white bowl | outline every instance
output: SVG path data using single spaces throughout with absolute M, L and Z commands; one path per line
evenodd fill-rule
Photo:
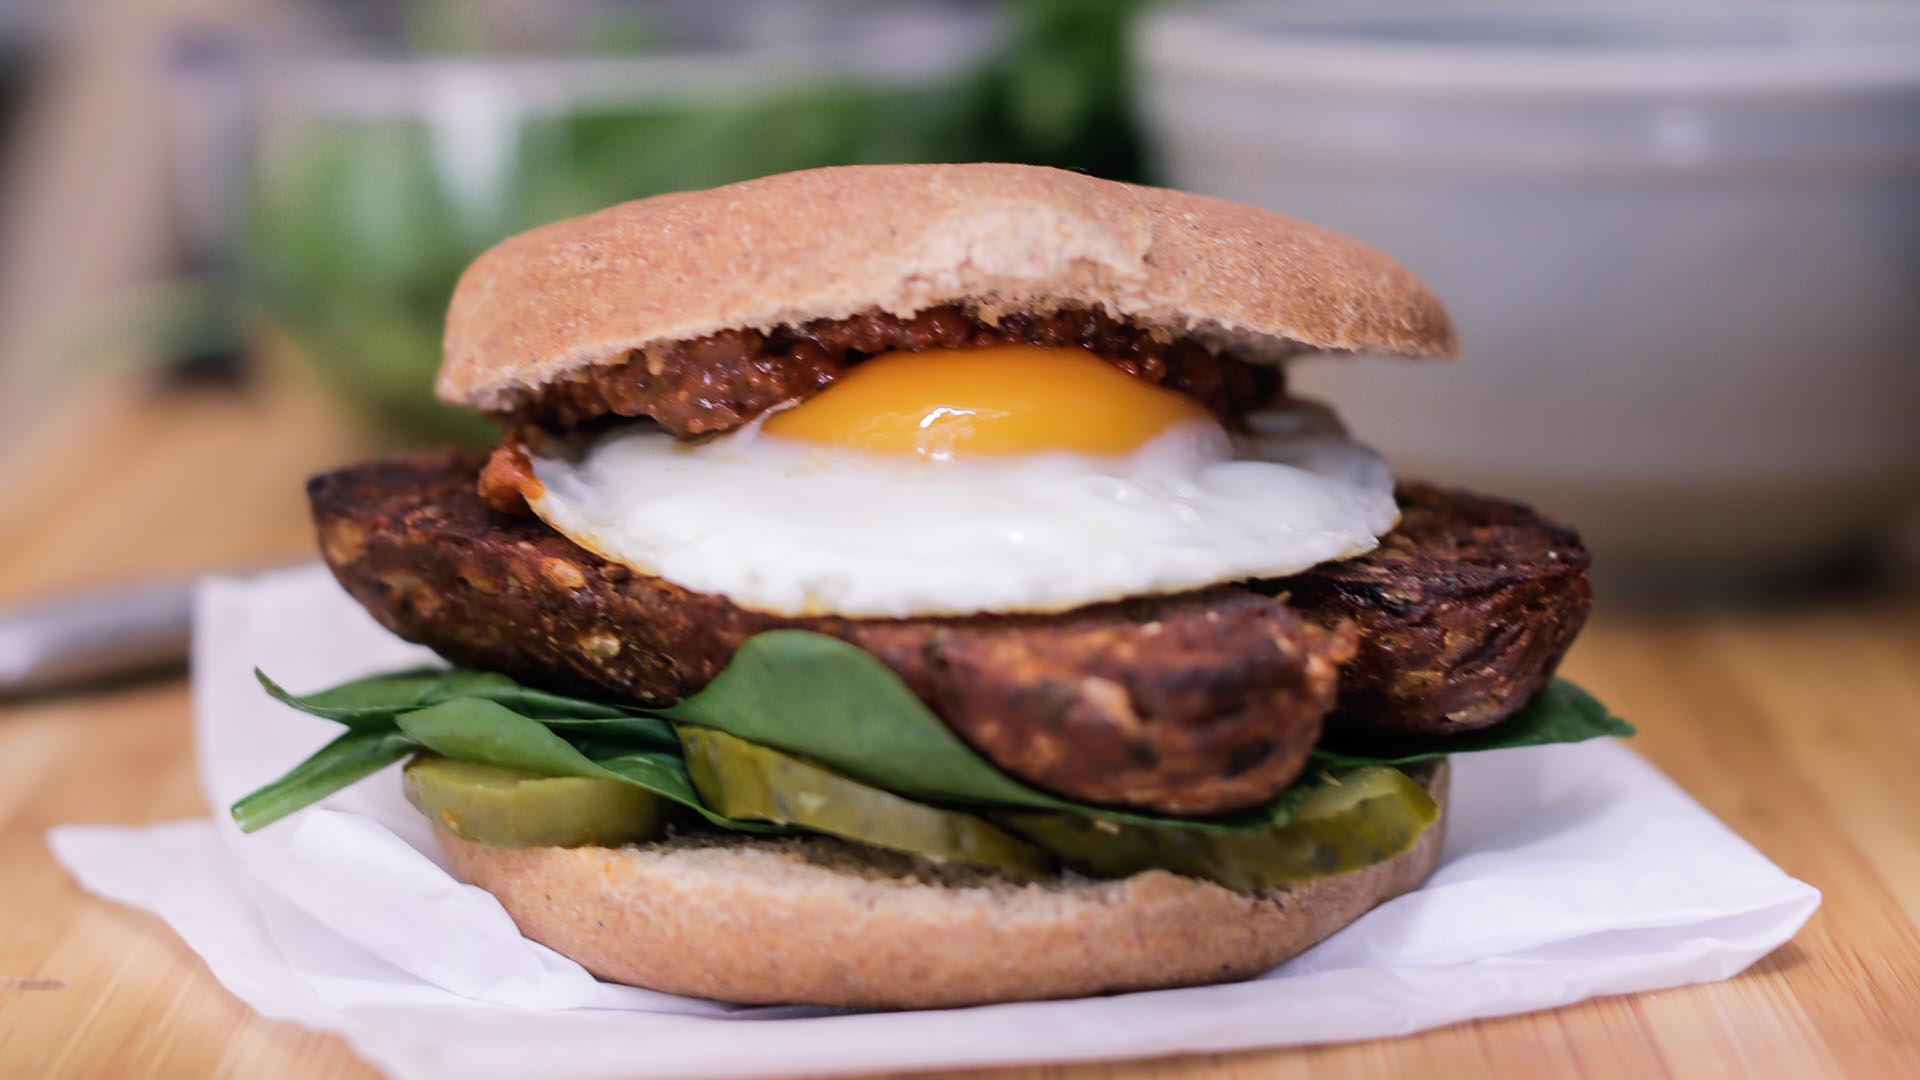
M 1612 577 L 1645 583 L 1758 580 L 1805 569 L 1857 550 L 1920 499 L 1920 8 L 1813 7 L 1522 9 L 1428 4 L 1397 7 L 1232 6 L 1168 11 L 1142 24 L 1143 108 L 1175 185 L 1266 206 L 1357 235 L 1402 259 L 1439 291 L 1459 322 L 1465 355 L 1458 365 L 1313 360 L 1296 368 L 1295 386 L 1335 402 L 1357 431 L 1381 445 L 1404 471 L 1524 498 L 1580 526 Z

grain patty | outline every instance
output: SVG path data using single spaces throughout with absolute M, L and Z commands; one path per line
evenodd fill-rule
M 1444 735 L 1498 723 L 1544 686 L 1588 612 L 1587 557 L 1576 536 L 1519 505 L 1416 484 L 1401 484 L 1402 523 L 1374 552 L 1281 580 L 1097 605 L 1059 614 L 891 620 L 776 616 L 636 573 L 580 548 L 536 518 L 497 513 L 475 492 L 479 458 L 444 454 L 366 464 L 317 476 L 308 485 L 323 554 L 342 584 L 387 627 L 461 665 L 503 672 L 535 685 L 656 705 L 676 701 L 711 681 L 743 640 L 767 628 L 798 627 L 842 637 L 886 662 L 954 731 L 1003 769 L 1040 787 L 1077 799 L 1183 814 L 1218 813 L 1262 802 L 1296 778 L 1324 724 L 1341 739 Z
M 1343 740 L 1391 736 L 1439 737 L 1492 725 L 1510 716 L 1546 684 L 1587 617 L 1592 600 L 1586 551 L 1575 531 L 1547 520 L 1523 504 L 1405 482 L 1397 490 L 1402 520 L 1375 550 L 1360 558 L 1323 564 L 1293 578 L 1258 584 L 1264 592 L 1285 591 L 1289 605 L 1325 624 L 1351 618 L 1361 631 L 1358 652 L 1342 669 L 1337 710 L 1328 720 L 1330 733 Z
M 315 477 L 308 485 L 323 555 L 343 585 L 387 627 L 461 665 L 499 671 L 531 684 L 649 704 L 669 704 L 706 685 L 748 636 L 780 626 L 833 634 L 869 651 L 896 672 L 954 731 L 1005 771 L 1075 799 L 1186 814 L 1223 812 L 1263 802 L 1296 778 L 1334 700 L 1338 665 L 1353 654 L 1351 624 L 1324 627 L 1255 592 L 1229 587 L 1099 605 L 1061 614 L 890 620 L 776 616 L 638 574 L 580 548 L 535 518 L 491 510 L 475 491 L 478 458 L 432 455 L 362 465 Z

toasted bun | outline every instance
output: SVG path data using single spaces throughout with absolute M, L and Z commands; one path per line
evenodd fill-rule
M 1032 166 L 972 164 L 841 167 L 783 174 L 713 189 L 643 199 L 512 237 L 481 256 L 462 276 L 449 309 L 438 393 L 449 402 L 497 412 L 562 375 L 620 360 L 633 352 L 731 329 L 759 329 L 879 311 L 905 316 L 936 305 L 964 302 L 989 319 L 1005 312 L 1096 306 L 1156 330 L 1231 348 L 1249 359 L 1277 359 L 1307 348 L 1441 357 L 1455 352 L 1454 330 L 1442 305 L 1413 274 L 1373 248 L 1299 220 L 1225 201 Z
M 1157 870 L 1110 882 L 1063 877 L 1033 884 L 993 875 L 929 871 L 903 858 L 820 838 L 683 840 L 623 848 L 495 848 L 437 833 L 458 876 L 495 894 L 525 935 L 573 958 L 600 978 L 676 993 L 742 1003 L 796 1003 L 877 1008 L 926 1008 L 1084 995 L 1241 980 L 1262 973 L 1326 938 L 1375 906 L 1419 885 L 1437 864 L 1445 816 L 1407 852 L 1383 863 L 1334 877 L 1249 894 Z M 1444 763 L 1424 782 L 1445 810 L 1448 780 Z

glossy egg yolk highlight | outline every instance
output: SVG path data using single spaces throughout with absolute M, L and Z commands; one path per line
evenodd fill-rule
M 858 364 L 816 396 L 768 417 L 762 429 L 769 436 L 856 451 L 942 460 L 968 456 L 1065 452 L 1110 455 L 1131 453 L 1174 425 L 1215 422 L 1205 407 L 1178 393 L 1139 379 L 1082 350 L 1011 345 L 973 349 L 886 353 Z

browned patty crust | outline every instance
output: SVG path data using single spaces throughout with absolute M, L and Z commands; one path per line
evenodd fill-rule
M 814 395 L 859 361 L 884 352 L 1024 343 L 1085 348 L 1132 375 L 1188 395 L 1228 422 L 1277 396 L 1283 376 L 1276 366 L 1246 362 L 1188 340 L 1167 341 L 1096 309 L 1076 308 L 1046 314 L 1010 313 L 988 322 L 958 305 L 945 305 L 904 317 L 878 312 L 778 328 L 772 331 L 731 330 L 630 354 L 624 362 L 583 369 L 546 384 L 504 416 L 515 424 L 563 430 L 604 416 L 651 417 L 681 438 L 738 428 L 774 405 Z
M 1439 737 L 1492 725 L 1512 715 L 1548 682 L 1588 615 L 1592 601 L 1587 552 L 1574 530 L 1550 521 L 1522 504 L 1417 484 L 1402 484 L 1397 491 L 1402 520 L 1374 551 L 1360 558 L 1323 564 L 1285 581 L 1259 583 L 1263 591 L 1285 593 L 1289 605 L 1326 624 L 1351 618 L 1360 629 L 1359 652 L 1342 668 L 1337 709 L 1328 719 L 1329 731 L 1339 737 L 1381 735 Z
M 1591 606 L 1585 552 L 1576 535 L 1513 503 L 1416 484 L 1401 484 L 1402 523 L 1375 552 L 1277 581 L 1099 605 L 1057 615 L 871 620 L 779 618 L 645 576 L 582 549 L 535 518 L 492 512 L 473 490 L 478 459 L 437 455 L 364 465 L 319 476 L 308 484 L 323 553 L 342 583 L 387 627 L 464 665 L 502 671 L 532 683 L 650 703 L 673 702 L 707 684 L 746 637 L 765 629 L 795 625 L 845 638 L 886 662 L 960 735 L 1008 772 L 1070 797 L 1180 813 L 1223 811 L 1259 802 L 1291 782 L 1324 721 L 1334 733 L 1441 736 L 1493 724 L 1511 715 L 1549 679 Z
M 317 476 L 308 485 L 323 554 L 342 584 L 387 627 L 461 665 L 503 672 L 529 683 L 650 704 L 673 702 L 707 685 L 746 638 L 770 628 L 797 627 L 838 636 L 870 652 L 896 672 L 954 731 L 1004 770 L 1043 788 L 1082 800 L 1188 815 L 1222 812 L 1258 804 L 1296 778 L 1334 700 L 1338 667 L 1355 649 L 1351 623 L 1323 626 L 1256 592 L 1228 587 L 1093 606 L 1062 614 L 903 619 L 790 618 L 743 609 L 722 597 L 690 591 L 593 555 L 534 518 L 496 513 L 476 493 L 477 458 L 434 455 L 364 465 Z

